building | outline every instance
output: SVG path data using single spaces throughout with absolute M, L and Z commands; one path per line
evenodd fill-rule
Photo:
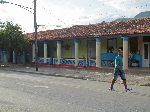
M 123 63 L 124 69 L 129 69 L 127 68 L 131 66 L 146 67 L 150 67 L 150 18 L 144 18 L 142 19 L 137 19 L 131 20 L 124 22 L 104 22 L 96 24 L 86 25 L 81 25 L 73 26 L 69 28 L 58 29 L 43 31 L 38 32 L 37 38 L 38 40 L 38 54 L 39 60 L 38 60 L 40 64 L 46 64 L 67 65 L 71 66 L 92 67 L 112 67 L 114 59 L 117 54 L 116 55 L 118 47 L 123 47 L 123 57 L 124 55 Z M 31 40 L 33 44 L 32 45 L 33 50 L 32 51 L 32 60 L 34 63 L 35 59 L 35 44 L 34 33 L 28 33 L 27 35 Z M 132 59 L 130 58 L 130 54 L 132 54 Z

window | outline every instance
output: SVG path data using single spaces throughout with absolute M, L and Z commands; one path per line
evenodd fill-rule
M 129 39 L 130 45 L 130 51 L 128 52 L 133 53 L 137 53 L 138 49 L 138 38 L 137 37 L 133 37 Z
M 115 38 L 111 39 L 108 39 L 107 44 L 107 52 L 113 52 L 113 50 L 117 48 L 117 39 Z
M 144 42 L 150 42 L 150 36 L 146 36 L 148 37 L 144 36 L 143 39 Z

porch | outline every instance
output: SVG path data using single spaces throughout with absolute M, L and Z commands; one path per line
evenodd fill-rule
M 140 42 L 142 37 L 139 37 L 129 38 L 129 40 L 125 40 L 120 37 L 116 37 L 112 38 L 108 37 L 110 38 L 101 38 L 103 39 L 98 38 L 90 40 L 86 39 L 66 40 L 61 41 L 59 40 L 39 42 L 39 54 L 38 63 L 41 64 L 57 65 L 62 66 L 67 66 L 86 67 L 106 67 L 106 68 L 110 67 L 114 67 L 114 60 L 117 55 L 117 50 L 120 46 L 124 48 L 124 53 L 126 60 L 125 60 L 127 64 L 128 67 L 142 67 L 143 59 L 142 50 L 143 49 L 139 47 L 142 46 Z M 35 46 L 33 42 L 33 63 L 35 60 L 34 61 L 35 54 L 35 50 L 34 52 Z M 127 46 L 126 44 L 124 45 L 123 43 L 127 43 Z M 136 45 L 136 47 L 134 46 L 132 45 Z M 141 51 L 139 50 L 137 49 L 141 49 Z M 132 56 L 130 55 L 132 52 Z M 101 45 L 98 44 L 100 43 Z M 113 51 L 112 49 L 113 47 Z

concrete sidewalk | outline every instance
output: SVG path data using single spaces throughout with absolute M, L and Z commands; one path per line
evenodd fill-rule
M 11 71 L 19 72 L 30 73 L 42 75 L 55 76 L 59 77 L 63 77 L 79 79 L 88 80 L 104 82 L 108 82 L 110 83 L 113 77 L 113 69 L 99 69 L 95 70 L 79 69 L 74 69 L 53 67 L 39 67 L 39 70 L 37 71 L 36 72 L 35 67 L 17 66 L 13 66 L 9 67 L 1 67 L 0 70 Z M 143 74 L 139 72 L 138 74 L 135 68 L 135 72 L 136 73 L 132 72 L 130 73 L 131 69 L 130 71 L 127 71 L 127 83 L 131 85 L 149 86 L 150 86 L 150 74 L 146 72 Z M 119 78 L 118 77 L 117 83 L 122 83 L 122 80 Z M 134 69 L 132 70 L 133 72 L 134 70 Z

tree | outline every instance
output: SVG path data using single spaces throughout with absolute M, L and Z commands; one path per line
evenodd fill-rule
M 14 51 L 18 52 L 27 50 L 27 46 L 30 44 L 29 41 L 25 36 L 22 31 L 21 27 L 17 24 L 15 25 L 11 22 L 7 22 L 3 24 L 5 25 L 4 26 L 0 31 L 0 48 L 8 51 Z
M 23 51 L 27 51 L 29 46 L 30 46 L 30 43 L 26 36 L 23 34 L 22 29 L 18 24 L 15 24 L 15 25 L 11 22 L 5 22 L 4 24 L 3 22 L 3 27 L 0 28 L 0 49 L 7 51 L 8 51 L 11 55 L 14 50 L 17 53 L 22 53 Z

